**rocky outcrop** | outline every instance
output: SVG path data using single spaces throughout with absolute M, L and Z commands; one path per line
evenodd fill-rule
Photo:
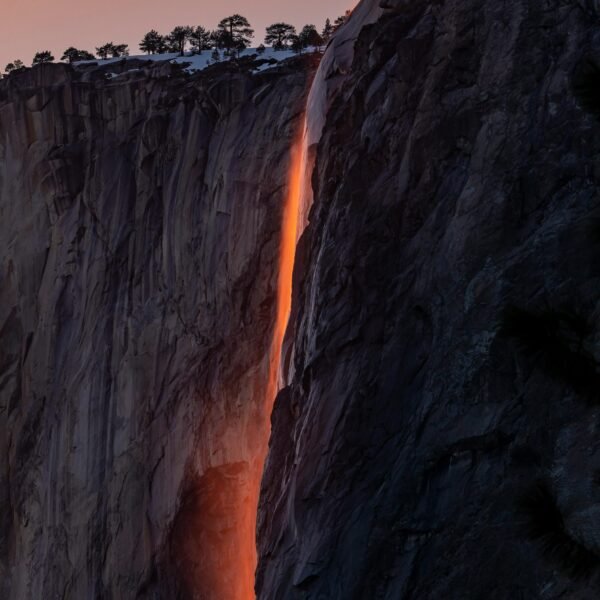
M 1 457 L 0 596 L 4 598 L 86 598 L 183 597 L 222 598 L 223 587 L 240 597 L 251 592 L 253 564 L 245 579 L 239 557 L 254 543 L 254 524 L 239 507 L 249 502 L 263 465 L 256 462 L 256 443 L 262 443 L 268 421 L 263 402 L 274 307 L 282 199 L 285 194 L 291 140 L 295 137 L 312 68 L 309 59 L 260 73 L 234 65 L 216 66 L 192 77 L 170 63 L 71 68 L 64 65 L 44 65 L 0 81 L 0 453 Z M 235 559 L 223 562 L 223 552 L 231 552 Z
M 261 599 L 374 598 L 596 598 L 600 565 L 599 454 L 598 441 L 600 238 L 598 234 L 600 132 L 597 59 L 600 39 L 595 2 L 564 1 L 503 3 L 462 0 L 398 2 L 385 0 L 378 23 L 362 29 L 352 65 L 326 118 L 313 176 L 314 204 L 300 250 L 296 281 L 292 382 L 278 397 L 260 507 L 258 595 Z
M 600 203 L 598 192 L 600 35 L 597 0 L 498 3 L 490 0 L 363 0 L 328 48 L 309 101 L 306 143 L 315 159 L 309 224 L 298 246 L 291 325 L 284 345 L 283 388 L 278 396 L 259 512 L 257 594 L 260 599 L 481 598 L 597 598 L 600 572 L 599 452 L 598 448 Z M 282 204 L 288 185 L 289 150 L 298 133 L 313 66 L 301 61 L 256 74 L 252 63 L 215 66 L 193 77 L 169 63 L 80 67 L 43 65 L 0 81 L 0 502 L 0 596 L 10 598 L 246 598 L 252 595 L 254 509 L 268 415 L 264 395 L 270 375 Z

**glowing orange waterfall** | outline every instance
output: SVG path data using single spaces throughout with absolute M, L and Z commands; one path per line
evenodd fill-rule
M 307 180 L 307 161 L 308 151 L 306 141 L 306 120 L 304 119 L 300 134 L 292 145 L 289 170 L 287 192 L 283 209 L 279 255 L 276 306 L 276 314 L 269 356 L 269 367 L 267 385 L 262 409 L 264 422 L 257 445 L 260 449 L 257 456 L 255 467 L 256 479 L 252 483 L 248 529 L 255 533 L 262 473 L 267 455 L 270 433 L 270 418 L 276 396 L 279 390 L 279 381 L 283 342 L 290 316 L 292 300 L 292 284 L 297 242 L 299 234 L 300 215 L 305 184 Z M 252 548 L 248 550 L 251 564 L 244 564 L 242 571 L 249 580 L 248 590 L 240 600 L 254 599 L 254 575 L 257 564 L 257 553 L 254 535 L 251 536 Z
M 348 42 L 356 38 L 362 26 L 378 17 L 381 11 L 367 3 L 358 4 L 357 18 L 338 30 L 339 48 L 333 46 L 325 54 L 310 86 L 304 118 L 291 148 L 286 195 L 283 208 L 278 266 L 275 317 L 268 359 L 268 371 L 263 370 L 260 377 L 255 382 L 256 397 L 262 398 L 248 435 L 255 453 L 246 471 L 247 477 L 235 479 L 235 486 L 227 490 L 228 503 L 236 517 L 228 521 L 236 531 L 227 536 L 229 544 L 226 551 L 220 553 L 238 569 L 235 581 L 228 579 L 229 587 L 211 587 L 229 592 L 215 596 L 215 600 L 255 600 L 254 584 L 257 564 L 256 527 L 261 481 L 269 446 L 271 415 L 277 393 L 287 382 L 290 373 L 283 372 L 288 366 L 288 348 L 283 346 L 291 312 L 293 275 L 298 238 L 306 224 L 308 210 L 313 201 L 311 179 L 316 157 L 316 149 L 322 134 L 329 105 L 340 82 L 328 75 L 338 73 L 340 68 L 349 69 L 352 62 L 354 44 Z M 281 364 L 285 354 L 286 364 Z
M 300 132 L 291 148 L 291 153 L 287 192 L 283 209 L 279 256 L 275 320 L 269 356 L 269 368 L 267 386 L 265 393 L 263 410 L 264 422 L 262 433 L 263 438 L 260 442 L 260 452 L 257 458 L 258 474 L 252 494 L 252 527 L 255 532 L 262 473 L 267 455 L 270 432 L 270 418 L 276 396 L 279 390 L 279 380 L 283 342 L 291 311 L 292 297 L 292 283 L 297 241 L 299 234 L 300 215 L 307 165 L 306 126 L 305 120 Z M 257 563 L 256 546 L 252 537 L 252 591 L 254 583 L 254 574 Z M 253 590 L 250 598 L 255 598 Z
M 267 397 L 267 410 L 270 414 L 277 393 L 283 341 L 290 317 L 292 298 L 292 283 L 297 243 L 299 235 L 300 215 L 306 179 L 307 160 L 308 152 L 306 141 L 306 120 L 305 120 L 299 137 L 293 146 L 290 167 L 287 196 L 283 212 L 278 281 L 276 318 L 270 356 L 269 386 Z
M 308 94 L 304 119 L 291 146 L 286 191 L 283 201 L 277 270 L 276 304 L 271 340 L 262 340 L 261 355 L 268 346 L 268 356 L 263 356 L 242 379 L 235 378 L 220 380 L 226 382 L 218 391 L 219 401 L 214 403 L 216 413 L 213 421 L 209 420 L 207 450 L 200 461 L 202 468 L 179 512 L 172 537 L 174 561 L 184 580 L 184 588 L 191 591 L 189 598 L 201 600 L 255 600 L 254 586 L 257 563 L 256 531 L 261 481 L 269 447 L 271 415 L 278 391 L 288 380 L 293 364 L 285 337 L 292 306 L 292 284 L 298 237 L 304 228 L 308 209 L 313 200 L 310 182 L 317 146 L 321 138 L 329 106 L 343 80 L 338 75 L 349 69 L 352 62 L 354 44 L 350 43 L 359 33 L 361 26 L 377 18 L 381 10 L 363 2 L 347 24 L 336 33 L 337 44 L 331 44 L 321 60 Z M 312 306 L 309 301 L 304 318 L 311 319 Z
M 218 462 L 204 469 L 185 496 L 173 527 L 171 542 L 174 559 L 188 597 L 199 600 L 255 600 L 254 586 L 257 563 L 256 529 L 261 480 L 269 446 L 271 413 L 278 390 L 283 343 L 292 305 L 292 279 L 307 171 L 306 121 L 291 146 L 287 190 L 283 201 L 281 233 L 277 264 L 277 279 L 275 317 L 268 353 L 261 366 L 245 383 L 236 381 L 219 391 L 224 399 L 239 398 L 241 388 L 249 383 L 251 390 L 245 396 L 256 400 L 256 404 L 248 405 L 243 409 L 234 404 L 232 414 L 221 421 L 224 427 L 215 434 L 219 444 L 238 445 L 250 452 L 238 460 Z M 227 424 L 234 423 L 234 429 L 228 431 Z

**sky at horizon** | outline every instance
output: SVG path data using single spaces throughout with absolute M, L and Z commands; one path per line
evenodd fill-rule
M 138 44 L 145 32 L 155 29 L 165 34 L 178 25 L 202 25 L 213 30 L 221 18 L 234 13 L 241 13 L 249 19 L 255 31 L 253 46 L 263 42 L 265 26 L 274 22 L 286 21 L 299 28 L 308 23 L 315 24 L 320 31 L 327 17 L 334 19 L 353 6 L 352 0 L 304 0 L 300 1 L 282 0 L 224 0 L 210 2 L 203 0 L 1 0 L 3 5 L 0 20 L 0 71 L 4 71 L 5 65 L 18 58 L 29 66 L 36 51 L 51 50 L 56 59 L 60 59 L 65 48 L 73 46 L 93 52 L 96 46 L 109 42 L 130 44 L 130 54 L 139 54 Z

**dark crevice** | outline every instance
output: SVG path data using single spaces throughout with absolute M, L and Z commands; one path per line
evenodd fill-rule
M 550 375 L 570 385 L 576 391 L 595 403 L 598 402 L 598 390 L 600 390 L 600 366 L 590 350 L 593 328 L 586 318 L 574 311 L 549 309 L 539 310 L 531 310 L 510 306 L 505 309 L 502 319 L 502 333 L 516 341 L 522 354 L 528 357 Z
M 573 89 L 577 100 L 582 109 L 600 118 L 600 66 L 595 59 L 585 59 L 576 70 L 573 80 Z
M 526 535 L 537 544 L 546 558 L 570 578 L 578 580 L 589 580 L 600 572 L 600 556 L 572 536 L 568 530 L 562 513 L 548 483 L 542 480 L 538 482 L 518 499 L 517 508 Z

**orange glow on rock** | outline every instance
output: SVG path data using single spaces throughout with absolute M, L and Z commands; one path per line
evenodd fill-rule
M 258 451 L 254 470 L 255 478 L 250 484 L 248 492 L 250 497 L 245 507 L 250 513 L 239 519 L 251 532 L 250 538 L 242 541 L 247 558 L 240 561 L 244 564 L 239 574 L 251 575 L 247 585 L 242 587 L 252 590 L 250 594 L 241 595 L 231 600 L 255 600 L 254 580 L 257 564 L 256 531 L 257 515 L 262 475 L 267 455 L 271 428 L 270 419 L 276 396 L 279 390 L 279 381 L 283 342 L 290 316 L 292 301 L 292 284 L 304 183 L 307 160 L 307 152 L 305 146 L 305 120 L 303 126 L 292 147 L 291 152 L 287 191 L 283 209 L 279 256 L 276 304 L 276 314 L 269 357 L 269 372 L 264 405 L 262 409 L 262 422 L 259 426 L 257 445 Z
M 254 573 L 256 565 L 255 527 L 256 509 L 253 505 L 259 466 L 241 462 L 208 469 L 193 485 L 184 498 L 173 527 L 171 542 L 172 557 L 180 580 L 179 584 L 185 592 L 183 598 L 197 600 L 254 600 Z
M 225 411 L 221 416 L 224 429 L 210 430 L 220 444 L 244 446 L 246 460 L 227 462 L 207 468 L 203 473 L 190 477 L 181 498 L 181 504 L 171 532 L 170 552 L 178 583 L 187 600 L 255 600 L 254 586 L 257 563 L 256 529 L 261 480 L 269 446 L 271 413 L 278 390 L 284 338 L 290 316 L 292 300 L 292 282 L 307 164 L 306 127 L 305 121 L 291 148 L 287 189 L 282 210 L 281 235 L 279 244 L 275 316 L 268 353 L 261 367 L 246 382 L 234 381 L 221 392 L 224 399 L 240 398 L 240 386 L 251 385 L 245 399 L 256 399 L 252 405 L 230 407 L 217 404 Z M 233 430 L 227 429 L 233 423 Z

